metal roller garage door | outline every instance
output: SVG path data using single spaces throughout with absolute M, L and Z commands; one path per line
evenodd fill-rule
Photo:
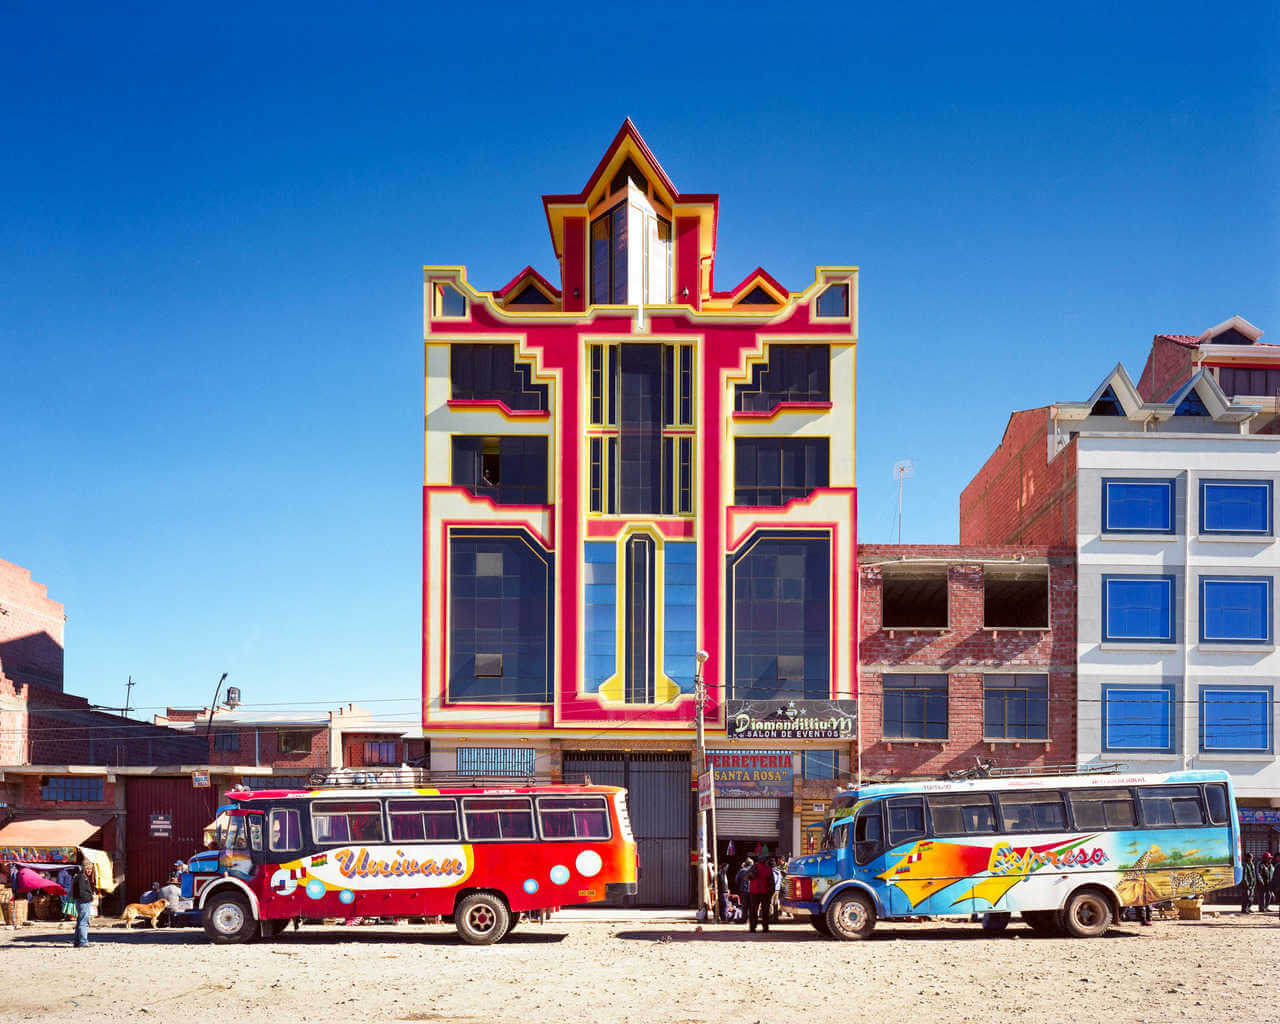
M 776 841 L 781 838 L 781 801 L 776 799 L 725 798 L 716 800 L 715 809 L 716 832 L 719 838 L 739 837 L 763 840 L 770 839 Z
M 690 834 L 693 806 L 690 784 L 690 760 L 687 754 L 584 753 L 564 753 L 562 761 L 563 778 L 568 782 L 579 782 L 587 775 L 593 784 L 622 786 L 628 790 L 628 804 L 640 870 L 637 896 L 624 898 L 618 903 L 630 906 L 687 907 L 691 901 Z

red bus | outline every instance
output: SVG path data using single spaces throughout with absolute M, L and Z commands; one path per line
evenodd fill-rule
M 294 919 L 373 917 L 440 917 L 452 920 L 465 943 L 488 944 L 501 940 L 524 914 L 544 919 L 551 910 L 637 892 L 636 847 L 627 812 L 625 789 L 604 786 L 527 784 L 497 787 L 383 788 L 344 787 L 228 793 L 233 803 L 222 815 L 215 833 L 217 849 L 191 859 L 192 891 L 207 934 L 214 943 L 236 943 L 276 934 Z

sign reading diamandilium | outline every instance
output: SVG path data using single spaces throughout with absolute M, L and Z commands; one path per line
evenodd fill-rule
M 776 700 L 728 700 L 726 710 L 726 734 L 729 739 L 778 739 L 782 740 L 821 739 L 852 740 L 856 733 L 857 702 L 852 700 L 796 701 Z

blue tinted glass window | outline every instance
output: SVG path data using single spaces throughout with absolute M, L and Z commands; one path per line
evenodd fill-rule
M 474 495 L 488 497 L 499 505 L 542 505 L 547 503 L 547 441 L 545 437 L 523 436 L 490 437 L 455 435 L 452 439 L 452 484 L 464 487 Z
M 452 533 L 449 548 L 449 699 L 456 701 L 544 703 L 551 700 L 551 677 L 549 659 L 552 607 L 548 588 L 553 577 L 551 556 L 524 534 L 472 531 Z
M 730 634 L 732 657 L 732 699 L 772 699 L 776 697 L 830 699 L 830 546 L 827 537 L 779 537 L 765 533 L 751 540 L 730 565 L 731 609 Z
M 1171 533 L 1174 529 L 1173 511 L 1174 495 L 1174 480 L 1107 479 L 1103 481 L 1103 503 L 1102 528 L 1104 532 Z
M 1251 751 L 1268 752 L 1271 747 L 1272 706 L 1273 702 L 1272 691 L 1267 688 L 1201 687 L 1201 749 L 1205 751 Z
M 511 344 L 489 344 L 455 343 L 450 346 L 451 395 L 453 399 L 500 401 L 513 410 L 544 411 L 548 409 L 548 386 L 533 381 L 532 365 L 517 360 L 515 346 Z
M 827 287 L 820 295 L 817 302 L 817 317 L 822 318 L 841 318 L 849 315 L 849 286 L 845 284 L 834 284 Z
M 1164 686 L 1145 687 L 1103 686 L 1103 749 L 1169 752 L 1174 749 L 1173 708 L 1173 688 Z
M 1200 488 L 1201 533 L 1234 533 L 1270 535 L 1272 531 L 1272 483 L 1268 481 L 1202 481 Z
M 1164 576 L 1103 576 L 1103 641 L 1136 642 L 1145 641 L 1170 642 L 1174 639 L 1173 624 L 1173 578 Z
M 832 750 L 803 751 L 802 758 L 802 776 L 807 779 L 835 779 L 837 771 L 837 752 Z
M 948 732 L 948 677 L 944 674 L 885 674 L 882 681 L 883 705 L 883 738 L 946 739 Z
M 1270 577 L 1202 577 L 1200 582 L 1201 614 L 1201 642 L 1269 643 L 1271 639 L 1271 605 L 1272 583 Z
M 663 474 L 662 443 L 663 408 L 662 366 L 664 346 L 655 344 L 628 344 L 621 346 L 621 385 L 619 480 L 619 510 L 623 513 L 661 513 Z
M 999 675 L 993 674 L 984 676 L 984 736 L 988 738 L 1021 739 L 1048 739 L 1048 676 L 1027 674 Z
M 825 345 L 770 344 L 767 361 L 753 365 L 750 383 L 735 387 L 735 410 L 742 412 L 768 412 L 782 402 L 830 402 L 830 348 Z
M 808 497 L 816 488 L 828 486 L 829 476 L 829 438 L 748 438 L 735 441 L 735 482 L 734 505 L 781 507 L 791 500 Z

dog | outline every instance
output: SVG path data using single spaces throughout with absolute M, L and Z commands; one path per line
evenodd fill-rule
M 137 918 L 149 919 L 152 927 L 157 928 L 158 920 L 167 907 L 167 901 L 161 898 L 147 904 L 133 903 L 126 906 L 123 913 L 122 927 L 130 928 Z

